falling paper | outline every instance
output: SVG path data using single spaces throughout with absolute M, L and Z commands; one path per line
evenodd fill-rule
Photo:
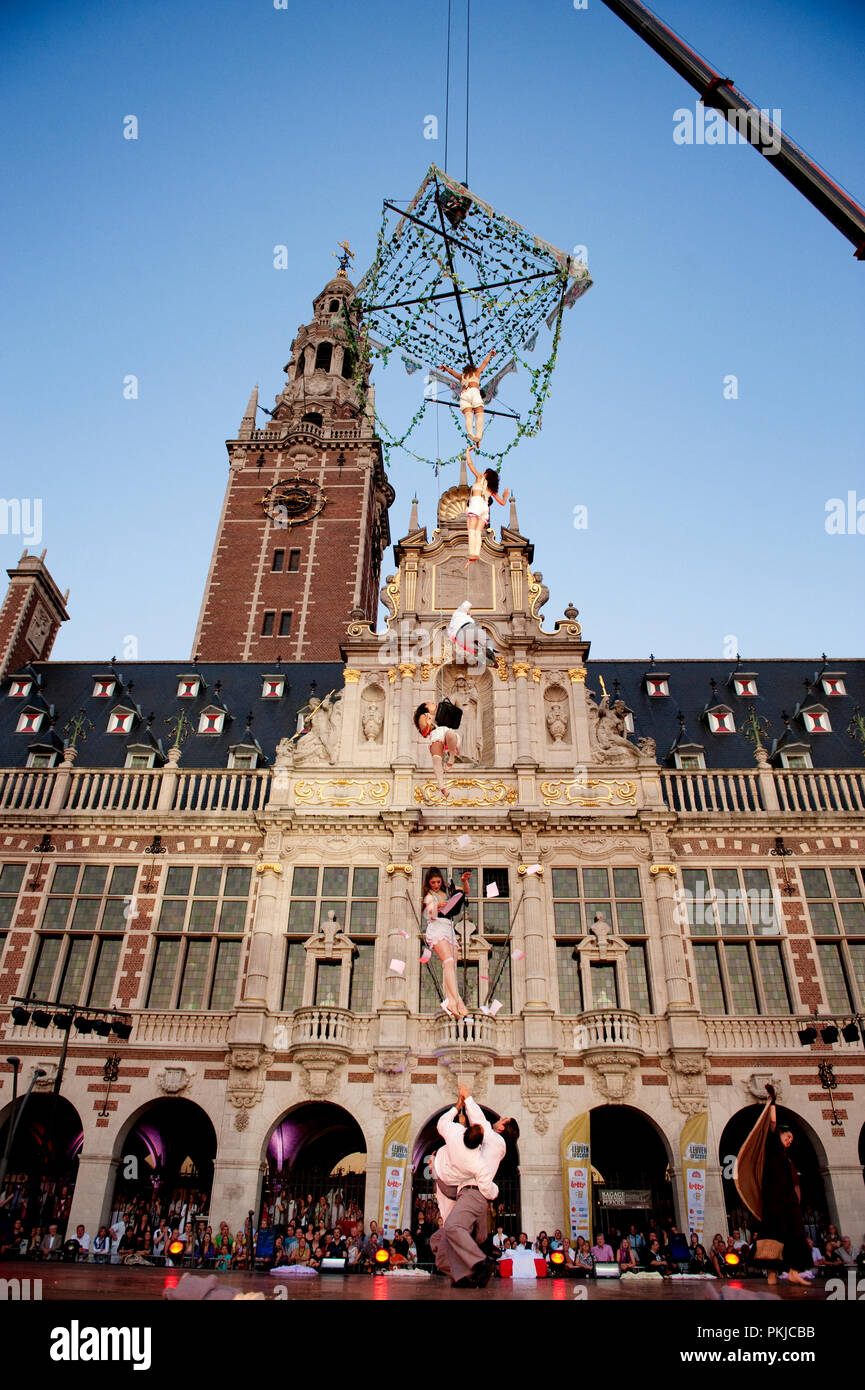
M 519 961 L 525 959 L 527 953 L 515 947 L 511 954 L 511 958 L 515 961 Z
M 459 848 L 464 849 L 471 848 L 472 842 L 470 835 L 466 833 L 459 836 L 456 843 Z
M 480 974 L 478 979 L 485 981 L 489 981 L 489 976 L 485 974 Z
M 405 962 L 396 958 L 390 960 L 389 970 L 401 975 L 403 975 L 405 971 Z
M 420 957 L 419 960 L 421 964 L 427 964 L 431 959 L 432 952 L 427 948 L 425 948 Z
M 490 1007 L 488 1011 L 491 1016 L 495 1016 L 499 1012 L 502 1007 L 502 1002 L 496 999 Z
M 497 885 L 493 882 L 486 885 L 485 893 L 487 898 L 495 898 L 499 896 L 499 891 Z
M 406 939 L 409 939 L 409 933 L 401 929 L 397 929 L 397 934 L 398 934 Z
M 541 871 L 541 865 L 536 863 L 526 867 L 526 876 L 538 875 Z
M 490 1012 L 489 1008 L 485 1005 L 480 1005 L 480 1012 L 485 1015 L 489 1017 Z

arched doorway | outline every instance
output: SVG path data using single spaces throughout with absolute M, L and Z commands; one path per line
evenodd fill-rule
M 83 1139 L 83 1124 L 75 1107 L 63 1097 L 50 1094 L 31 1094 L 18 1127 L 10 1154 L 6 1177 L 0 1197 L 0 1230 L 4 1235 L 13 1229 L 15 1221 L 20 1220 L 28 1232 L 39 1226 L 45 1231 L 50 1224 L 57 1224 L 60 1235 L 64 1234 L 72 1202 Z M 7 1136 L 13 1117 L 10 1105 L 0 1126 L 0 1153 L 4 1152 Z
M 614 1248 L 616 1235 L 627 1235 L 631 1224 L 644 1233 L 654 1224 L 667 1229 L 676 1221 L 670 1156 L 665 1141 L 651 1120 L 643 1113 L 627 1106 L 605 1105 L 590 1111 L 590 1149 L 593 1172 L 592 1191 L 592 1228 L 596 1239 L 601 1230 Z
M 276 1124 L 268 1139 L 258 1220 L 265 1215 L 278 1232 L 290 1222 L 306 1220 L 331 1229 L 338 1224 L 348 1234 L 353 1223 L 364 1219 L 366 1179 L 366 1141 L 358 1122 L 343 1108 L 329 1102 L 308 1102 L 295 1107 Z
M 111 1225 L 120 1216 L 128 1228 L 133 1222 L 139 1226 L 146 1218 L 152 1230 L 163 1218 L 182 1232 L 192 1215 L 208 1216 L 217 1144 L 215 1129 L 207 1113 L 193 1101 L 179 1097 L 160 1099 L 142 1109 L 126 1127 L 114 1151 L 119 1163 L 111 1213 Z
M 826 1160 L 821 1147 L 810 1129 L 798 1115 L 779 1104 L 776 1108 L 778 1122 L 790 1125 L 794 1135 L 791 1156 L 799 1172 L 806 1233 L 816 1243 L 819 1231 L 828 1225 L 830 1217 L 824 1178 L 827 1174 Z M 735 1185 L 733 1160 L 763 1111 L 763 1105 L 755 1104 L 741 1110 L 731 1117 L 723 1131 L 719 1146 L 719 1155 L 729 1232 L 739 1229 L 754 1231 L 755 1217 L 742 1202 Z
M 418 1215 L 422 1211 L 428 1224 L 436 1225 L 438 1211 L 431 1165 L 432 1155 L 443 1143 L 437 1129 L 438 1120 L 448 1107 L 444 1107 L 432 1115 L 417 1134 L 412 1151 L 412 1206 L 410 1218 L 413 1229 Z M 499 1189 L 499 1196 L 496 1203 L 498 1222 L 508 1235 L 519 1235 L 521 1227 L 521 1202 L 519 1168 L 519 1150 L 517 1145 L 512 1151 L 509 1147 L 494 1179 Z M 499 1114 L 483 1105 L 482 1109 L 489 1122 L 494 1123 L 500 1118 Z

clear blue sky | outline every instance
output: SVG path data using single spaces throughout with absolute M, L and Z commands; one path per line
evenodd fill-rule
M 42 0 L 37 4 L 6 1 L 1 10 L 4 214 L 0 235 L 4 281 L 2 496 L 43 499 L 42 546 L 60 588 L 70 587 L 71 618 L 53 650 L 56 658 L 106 660 L 134 634 L 142 660 L 188 656 L 227 476 L 224 439 L 235 436 L 252 384 L 272 406 L 294 334 L 335 265 L 330 252 L 347 235 L 362 269 L 372 257 L 383 197 L 409 199 L 432 159 L 443 164 L 445 0 L 302 3 L 277 11 L 272 0 Z M 586 244 L 595 287 L 570 311 L 542 434 L 510 455 L 505 476 L 551 592 L 547 626 L 574 600 L 596 656 L 716 657 L 731 634 L 743 656 L 854 656 L 862 647 L 864 536 L 825 533 L 827 499 L 865 493 L 862 369 L 864 269 L 846 239 L 749 147 L 676 145 L 673 111 L 695 106 L 696 94 L 597 0 L 578 12 L 569 0 L 473 0 L 469 175 L 475 192 L 559 247 Z M 756 102 L 781 111 L 784 129 L 861 202 L 865 197 L 863 53 L 865 10 L 856 0 L 658 0 L 656 12 Z M 431 527 L 438 486 L 430 469 L 396 459 L 392 535 L 405 534 L 413 490 Z M 463 0 L 456 0 L 450 173 L 463 177 Z M 407 380 L 391 368 L 378 379 L 378 406 L 398 424 Z M 13 565 L 26 540 L 0 534 L 0 559 Z M 288 245 L 291 268 L 274 270 L 273 247 Z M 440 140 L 422 138 L 427 114 L 439 115 Z M 138 116 L 139 140 L 122 139 L 123 117 Z M 123 378 L 139 377 L 139 400 L 123 400 Z M 573 529 L 574 506 L 588 506 L 588 530 Z M 723 378 L 738 377 L 738 400 L 724 400 Z

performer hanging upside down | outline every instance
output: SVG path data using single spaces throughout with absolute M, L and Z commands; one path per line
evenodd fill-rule
M 470 873 L 467 869 L 462 875 L 463 891 L 454 893 L 449 896 L 446 890 L 444 877 L 438 868 L 430 868 L 426 873 L 423 886 L 423 916 L 426 924 L 425 939 L 428 946 L 442 962 L 446 1001 L 442 1006 L 450 1016 L 463 1019 L 468 1017 L 468 1010 L 458 992 L 456 972 L 457 950 L 457 938 L 450 919 L 461 911 L 467 897 Z
M 480 389 L 480 375 L 495 354 L 495 350 L 491 350 L 478 366 L 469 360 L 461 374 L 441 363 L 440 368 L 460 383 L 459 407 L 463 414 L 469 440 L 477 445 L 481 443 L 484 425 L 484 407 Z
M 502 497 L 498 497 L 499 476 L 496 470 L 490 468 L 481 473 L 475 467 L 471 460 L 471 450 L 466 449 L 466 461 L 476 480 L 472 487 L 467 512 L 469 563 L 476 561 L 480 554 L 482 534 L 489 522 L 489 501 L 491 497 L 503 507 L 510 496 L 510 490 L 506 489 Z
M 437 783 L 444 799 L 449 794 L 444 775 L 444 767 L 454 763 L 460 751 L 459 733 L 457 729 L 436 723 L 436 714 L 438 707 L 435 702 L 427 702 L 418 706 L 414 716 L 414 722 L 422 737 L 428 741 Z
M 487 661 L 495 663 L 498 657 L 488 634 L 471 616 L 471 603 L 467 600 L 460 604 L 451 617 L 447 630 L 447 635 L 457 648 L 482 666 Z

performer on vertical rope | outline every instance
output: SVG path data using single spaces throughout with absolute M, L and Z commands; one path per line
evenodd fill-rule
M 447 636 L 457 649 L 482 667 L 488 662 L 495 664 L 497 655 L 489 635 L 471 615 L 471 603 L 466 599 L 453 613 L 447 629 Z
M 441 959 L 446 997 L 446 1001 L 442 1006 L 450 1016 L 459 1019 L 469 1019 L 469 1012 L 458 991 L 456 969 L 458 941 L 451 919 L 463 909 L 468 892 L 470 871 L 466 870 L 462 875 L 463 890 L 449 893 L 445 890 L 445 879 L 439 868 L 429 868 L 425 876 L 423 887 L 423 915 L 426 926 L 425 939 L 428 946 Z
M 437 783 L 443 798 L 447 798 L 449 794 L 444 775 L 444 767 L 453 765 L 460 750 L 458 727 L 461 711 L 455 710 L 455 725 L 445 725 L 442 717 L 451 717 L 449 711 L 452 707 L 449 702 L 443 701 L 437 704 L 431 701 L 419 705 L 414 714 L 414 723 L 422 737 L 428 741 Z
M 477 560 L 480 554 L 482 534 L 489 522 L 489 505 L 490 497 L 504 507 L 510 495 L 510 490 L 506 489 L 502 497 L 498 497 L 499 476 L 496 470 L 490 468 L 481 473 L 475 467 L 471 459 L 471 449 L 466 449 L 466 461 L 476 480 L 472 486 L 467 512 L 469 564 Z
M 464 416 L 467 434 L 470 441 L 479 446 L 482 440 L 484 424 L 484 407 L 480 389 L 480 375 L 496 353 L 493 348 L 477 367 L 471 360 L 467 363 L 461 374 L 441 363 L 440 370 L 444 371 L 460 383 L 459 407 Z

